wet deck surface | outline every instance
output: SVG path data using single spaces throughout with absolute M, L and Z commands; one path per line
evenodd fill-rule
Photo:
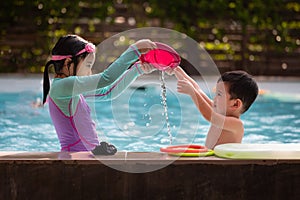
M 258 160 L 250 159 L 239 160 L 235 159 L 228 159 L 220 158 L 215 156 L 197 157 L 185 157 L 171 156 L 165 153 L 153 152 L 119 152 L 112 156 L 96 156 L 89 152 L 34 152 L 8 151 L 6 152 L 0 152 L 0 162 L 15 161 L 46 161 L 62 161 L 69 162 L 75 161 L 78 163 L 98 163 L 100 162 L 116 164 L 127 163 L 138 163 L 161 164 L 173 163 L 178 164 L 198 163 L 213 164 L 263 164 L 290 163 L 300 163 L 300 160 L 271 159 L 267 160 L 257 159 Z

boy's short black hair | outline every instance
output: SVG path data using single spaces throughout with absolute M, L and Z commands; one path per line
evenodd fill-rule
M 251 75 L 244 71 L 230 71 L 223 74 L 222 74 L 218 81 L 218 82 L 222 81 L 229 84 L 229 93 L 231 97 L 231 99 L 240 99 L 243 103 L 243 108 L 242 113 L 246 112 L 255 100 L 258 94 L 258 87 L 256 82 Z

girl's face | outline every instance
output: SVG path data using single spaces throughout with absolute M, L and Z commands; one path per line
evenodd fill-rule
M 92 71 L 91 70 L 95 61 L 95 53 L 89 53 L 85 58 L 85 59 L 80 61 L 78 64 L 76 75 L 79 76 L 87 76 L 92 74 Z

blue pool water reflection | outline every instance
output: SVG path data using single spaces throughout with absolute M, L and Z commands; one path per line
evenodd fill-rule
M 141 87 L 133 87 L 127 90 L 117 99 L 111 102 L 92 103 L 91 105 L 99 134 L 100 138 L 110 142 L 117 146 L 119 150 L 128 151 L 158 151 L 161 146 L 169 145 L 169 138 L 164 120 L 163 109 L 160 97 L 160 88 L 158 83 Z M 44 108 L 34 108 L 31 103 L 41 96 L 40 91 L 30 91 L 6 92 L 0 92 L 0 151 L 60 151 L 59 143 L 49 115 L 47 106 Z M 300 143 L 300 98 L 299 93 L 295 92 L 299 85 L 296 81 L 285 85 L 281 83 L 262 83 L 260 87 L 277 88 L 276 84 L 280 84 L 284 88 L 279 92 L 274 90 L 263 95 L 260 95 L 252 107 L 242 117 L 245 127 L 244 143 Z M 167 91 L 168 112 L 173 138 L 173 144 L 184 144 L 189 143 L 204 144 L 205 138 L 210 124 L 204 120 L 189 97 L 176 93 L 174 85 L 171 84 Z M 284 89 L 294 87 L 295 91 L 289 91 Z

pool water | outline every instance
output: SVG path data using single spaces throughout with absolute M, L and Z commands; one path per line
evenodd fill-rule
M 98 103 L 90 102 L 92 110 L 92 114 L 95 120 L 99 134 L 99 138 L 114 144 L 121 151 L 159 151 L 159 148 L 170 144 L 170 140 L 165 122 L 164 109 L 160 98 L 161 89 L 159 83 L 145 85 L 133 86 L 128 89 L 116 100 Z M 31 103 L 41 96 L 40 91 L 36 92 L 30 91 L 20 91 L 16 92 L 4 92 L 0 93 L 0 151 L 60 151 L 60 146 L 48 112 L 48 107 L 34 107 Z M 245 128 L 245 135 L 242 143 L 300 143 L 300 96 L 294 91 L 282 92 L 270 92 L 260 96 L 252 106 L 242 117 Z M 206 135 L 209 128 L 209 123 L 204 120 L 189 97 L 176 92 L 176 86 L 167 84 L 167 96 L 168 114 L 172 137 L 172 144 L 186 144 L 190 143 L 199 144 L 204 144 Z M 293 88 L 299 88 L 299 83 L 292 83 Z M 272 83 L 272 88 L 276 88 L 279 83 Z M 290 88 L 289 83 L 285 87 Z

